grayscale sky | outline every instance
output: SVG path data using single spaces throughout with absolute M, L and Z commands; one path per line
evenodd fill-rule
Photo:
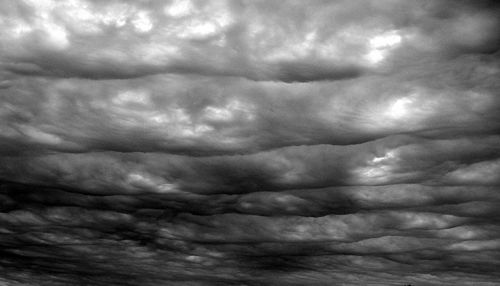
M 337 285 L 492 286 L 500 284 L 500 1 L 413 0 L 284 0 L 133 0 L 4 0 L 0 2 L 0 286 L 41 286 L 272 285 Z

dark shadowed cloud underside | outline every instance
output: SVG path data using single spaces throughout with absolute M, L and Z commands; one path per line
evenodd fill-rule
M 397 0 L 337 1 L 181 0 L 165 1 L 29 0 L 0 2 L 0 286 L 135 285 L 451 285 L 491 286 L 500 284 L 500 8 L 496 1 Z

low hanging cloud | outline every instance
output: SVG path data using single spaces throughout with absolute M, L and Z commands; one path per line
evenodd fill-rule
M 284 1 L 175 1 L 9 0 L 0 4 L 0 285 L 427 285 L 499 285 L 500 226 L 498 220 L 500 201 L 500 102 L 499 87 L 500 63 L 500 6 L 494 1 Z

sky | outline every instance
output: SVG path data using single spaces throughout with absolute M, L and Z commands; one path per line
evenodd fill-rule
M 445 0 L 313 0 L 309 1 L 219 0 L 129 0 L 3 0 L 0 5 L 0 286 L 128 285 L 133 286 L 180 285 L 194 286 L 255 285 L 462 285 L 487 286 L 500 285 L 500 11 L 499 1 Z

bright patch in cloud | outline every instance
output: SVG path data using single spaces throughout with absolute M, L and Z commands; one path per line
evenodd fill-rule
M 172 17 L 182 17 L 186 16 L 190 14 L 190 12 L 194 10 L 194 6 L 191 0 L 174 0 L 170 5 L 166 6 L 165 6 L 164 10 L 166 14 Z
M 399 45 L 400 45 L 403 39 L 401 35 L 399 35 L 398 31 L 389 31 L 373 37 L 369 40 L 368 51 L 364 56 L 370 63 L 375 64 L 382 62 L 389 54 L 389 53 Z
M 387 111 L 387 115 L 395 119 L 402 119 L 404 118 L 411 113 L 411 111 L 413 100 L 409 97 L 398 98 L 394 103 L 392 103 Z

